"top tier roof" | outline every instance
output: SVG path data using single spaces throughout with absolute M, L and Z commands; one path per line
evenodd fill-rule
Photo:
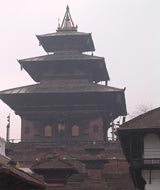
M 40 43 L 46 52 L 67 51 L 65 50 L 77 50 L 81 52 L 95 51 L 95 49 L 93 41 L 90 33 L 87 33 L 77 32 L 77 26 L 75 26 L 70 13 L 69 7 L 67 6 L 65 15 L 64 17 L 61 25 L 59 25 L 56 33 L 45 34 L 41 35 L 37 35 L 37 37 L 40 42 Z

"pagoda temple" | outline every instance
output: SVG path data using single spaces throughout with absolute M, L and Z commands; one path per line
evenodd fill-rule
M 98 190 L 117 190 L 121 189 L 126 190 L 134 190 L 134 186 L 129 174 L 128 163 L 127 163 L 118 140 L 114 141 L 108 140 L 108 130 L 111 126 L 111 124 L 117 117 L 126 115 L 126 107 L 124 89 L 117 88 L 108 86 L 109 76 L 104 57 L 93 56 L 95 49 L 91 33 L 78 32 L 78 27 L 73 22 L 68 5 L 61 25 L 59 24 L 56 32 L 42 35 L 37 35 L 39 42 L 47 54 L 42 56 L 19 60 L 20 65 L 37 83 L 32 85 L 6 90 L 0 92 L 0 98 L 9 106 L 21 117 L 21 142 L 17 143 L 7 142 L 6 149 L 6 154 L 14 160 L 19 163 L 21 168 L 29 168 L 38 175 L 41 175 L 45 182 L 49 184 L 49 190 L 72 190 L 76 188 L 78 190 Z
M 95 49 L 91 34 L 92 33 L 86 33 L 78 32 L 70 13 L 69 7 L 67 6 L 65 15 L 62 24 L 59 25 L 56 32 L 42 35 L 37 35 L 40 44 L 47 53 L 47 55 L 19 60 L 18 61 L 23 69 L 25 69 L 37 84 L 15 88 L 3 91 L 0 92 L 0 98 L 8 105 L 20 116 L 22 121 L 21 132 L 21 141 L 52 142 L 72 142 L 87 141 L 89 142 L 106 141 L 107 137 L 107 131 L 112 121 L 119 116 L 126 115 L 126 109 L 124 93 L 124 89 L 120 89 L 108 86 L 109 76 L 106 66 L 104 57 L 93 56 L 93 52 Z M 97 83 L 104 82 L 104 86 Z

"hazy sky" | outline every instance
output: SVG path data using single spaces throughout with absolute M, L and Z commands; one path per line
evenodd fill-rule
M 55 32 L 58 24 L 58 17 L 62 21 L 65 11 L 66 5 L 69 4 L 73 20 L 79 26 L 78 31 L 85 32 L 92 32 L 92 36 L 95 44 L 96 50 L 95 55 L 105 57 L 106 63 L 111 79 L 109 85 L 121 88 L 126 87 L 126 98 L 128 113 L 132 113 L 137 106 L 142 104 L 151 105 L 154 107 L 160 106 L 160 88 L 159 84 L 160 80 L 160 13 L 160 0 L 26 0 L 1 0 L 0 13 L 0 60 L 0 90 L 7 89 L 24 85 L 33 84 L 34 82 L 24 70 L 20 72 L 20 67 L 16 59 L 26 58 L 46 54 L 39 45 L 38 41 L 34 34 L 41 34 Z M 11 112 L 11 138 L 20 138 L 20 120 L 4 103 L 0 102 L 0 136 L 5 137 L 6 125 L 6 116 Z

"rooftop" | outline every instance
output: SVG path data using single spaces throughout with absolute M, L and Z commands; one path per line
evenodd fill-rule
M 2 96 L 6 94 L 24 94 L 29 93 L 27 94 L 42 93 L 42 94 L 49 93 L 78 93 L 93 92 L 91 93 L 98 92 L 102 93 L 106 92 L 110 93 L 115 92 L 123 92 L 124 90 L 125 89 L 121 89 L 103 85 L 92 83 L 81 83 L 77 85 L 77 83 L 69 83 L 64 81 L 63 81 L 56 82 L 48 82 L 50 83 L 43 82 L 37 84 L 20 87 L 2 91 L 0 91 L 0 96 Z
M 95 51 L 95 49 L 93 41 L 90 33 L 77 32 L 78 25 L 75 26 L 70 13 L 69 6 L 67 6 L 66 9 L 66 11 L 61 25 L 59 22 L 58 27 L 56 33 L 51 33 L 47 34 L 37 35 L 37 37 L 40 43 L 43 47 L 46 52 L 54 52 L 58 50 L 68 50 L 68 49 L 72 50 L 76 49 L 80 52 L 86 52 Z
M 64 61 L 71 60 L 95 60 L 99 61 L 104 62 L 104 58 L 102 57 L 94 56 L 85 54 L 81 54 L 74 51 L 70 52 L 72 51 L 64 52 L 66 51 L 60 51 L 62 52 L 58 52 L 54 54 L 47 55 L 41 56 L 30 58 L 19 60 L 18 60 L 20 63 L 29 62 L 47 61 L 57 61 L 66 60 Z M 89 61 L 88 63 L 90 63 Z
M 136 117 L 126 122 L 122 125 L 121 126 L 120 130 L 127 129 L 144 129 L 159 128 L 160 130 L 160 107 L 157 108 L 152 110 L 151 110 Z
M 19 185 L 20 186 L 22 185 L 24 188 L 24 185 L 31 188 L 38 189 L 44 189 L 46 186 L 47 185 L 43 182 L 42 182 L 30 175 L 12 166 L 11 167 L 9 163 L 10 159 L 7 157 L 3 157 L 5 156 L 0 155 L 0 188 L 6 186 L 6 185 L 9 186 L 11 180 L 12 182 L 10 186 L 14 185 L 14 183 Z M 13 183 L 13 178 L 14 180 L 14 182 Z M 7 178 L 7 182 L 6 180 Z
M 73 166 L 68 162 L 64 160 L 52 159 L 44 159 L 46 160 L 38 161 L 40 162 L 34 164 L 32 167 L 33 170 L 38 169 L 49 169 L 56 170 L 69 169 L 73 169 L 75 170 Z

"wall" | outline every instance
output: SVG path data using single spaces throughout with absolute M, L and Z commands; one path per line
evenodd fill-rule
M 148 134 L 144 136 L 144 158 L 160 158 L 160 137 L 156 134 Z
M 0 137 L 0 154 L 5 155 L 5 142 L 6 144 L 5 140 Z
M 152 170 L 151 173 L 151 181 L 149 180 L 150 176 L 150 171 L 148 170 L 143 170 L 143 174 L 142 172 L 144 178 L 147 183 L 145 186 L 145 190 L 159 190 L 160 188 L 160 170 Z
M 21 137 L 22 141 L 30 141 L 30 140 L 43 142 L 44 141 L 60 142 L 79 141 L 85 141 L 83 142 L 90 141 L 94 142 L 99 141 L 103 141 L 104 136 L 103 131 L 104 133 L 103 127 L 104 129 L 103 119 L 102 117 L 98 117 L 88 120 L 82 120 L 78 119 L 73 121 L 63 121 L 63 123 L 52 121 L 43 120 L 39 121 L 30 121 L 23 118 L 22 121 Z M 72 127 L 75 126 L 75 125 L 79 127 L 79 135 L 75 136 L 73 134 Z M 47 127 L 51 129 L 46 133 L 47 135 L 45 137 L 45 128 Z M 50 134 L 49 136 L 49 131 L 50 131 L 51 136 Z M 58 129 L 62 128 L 62 130 Z

